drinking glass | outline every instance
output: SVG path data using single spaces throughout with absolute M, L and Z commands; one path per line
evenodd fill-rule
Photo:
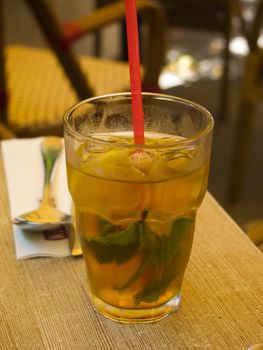
M 76 210 L 76 223 L 82 246 L 87 274 L 88 288 L 92 304 L 98 312 L 116 321 L 129 323 L 136 322 L 150 322 L 158 320 L 177 310 L 180 304 L 183 278 L 190 255 L 194 233 L 196 212 L 204 197 L 207 187 L 213 124 L 212 116 L 205 108 L 195 103 L 176 97 L 160 94 L 143 93 L 145 144 L 134 144 L 130 93 L 120 93 L 91 98 L 81 102 L 69 109 L 64 116 L 64 132 L 67 168 L 68 185 Z

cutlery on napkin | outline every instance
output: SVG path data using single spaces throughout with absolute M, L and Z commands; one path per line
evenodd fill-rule
M 4 169 L 6 177 L 10 208 L 12 219 L 21 213 L 36 209 L 39 205 L 39 201 L 42 197 L 44 169 L 40 150 L 41 146 L 42 138 L 36 138 L 32 139 L 18 139 L 6 140 L 1 142 L 4 165 Z M 30 232 L 22 229 L 13 224 L 13 230 L 15 245 L 17 259 L 24 259 L 34 257 L 63 257 L 71 255 L 76 244 L 76 233 L 73 225 L 68 231 L 69 237 L 63 236 L 61 232 L 57 232 L 57 236 L 53 235 L 52 239 L 44 232 Z M 65 159 L 64 148 L 57 162 L 53 180 L 54 188 L 54 192 L 57 208 L 67 213 L 71 214 L 72 201 L 67 186 Z M 75 255 L 81 254 L 81 249 L 79 249 Z

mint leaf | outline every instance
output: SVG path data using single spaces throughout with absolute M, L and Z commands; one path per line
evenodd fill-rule
M 150 303 L 158 300 L 161 295 L 166 289 L 174 278 L 176 278 L 173 264 L 172 264 L 180 246 L 181 238 L 186 231 L 193 220 L 189 218 L 182 218 L 175 221 L 172 225 L 171 231 L 169 235 L 158 236 L 148 225 L 146 220 L 148 212 L 144 210 L 140 220 L 132 224 L 128 228 L 122 229 L 120 225 L 115 225 L 99 217 L 100 232 L 100 236 L 90 237 L 85 237 L 84 241 L 88 248 L 94 255 L 99 263 L 104 263 L 115 262 L 119 264 L 129 260 L 135 254 L 140 251 L 142 255 L 142 261 L 130 278 L 122 285 L 114 288 L 121 291 L 128 288 L 144 275 L 148 269 L 146 278 L 147 282 L 141 291 L 134 296 L 135 303 L 138 304 L 142 301 Z
M 140 250 L 143 251 L 155 251 L 158 244 L 158 242 L 159 236 L 154 233 L 155 232 L 151 230 L 146 221 L 141 221 L 140 238 Z
M 116 232 L 116 227 L 120 227 L 107 222 L 107 229 L 108 235 L 107 233 L 106 235 L 104 230 L 101 235 L 93 237 L 85 237 L 86 242 L 94 242 L 99 243 L 103 245 L 113 245 L 124 246 L 138 240 L 139 239 L 139 235 L 138 228 L 139 222 L 135 222 L 137 223 L 134 223 L 126 229 Z M 110 233 L 110 232 L 114 232 L 115 233 Z
M 121 226 L 117 225 L 114 225 L 110 222 L 99 216 L 98 215 L 97 220 L 99 227 L 100 235 L 106 236 L 105 235 L 116 233 L 119 232 L 123 230 Z
M 177 252 L 180 245 L 180 241 L 183 235 L 188 227 L 192 222 L 193 220 L 189 218 L 182 218 L 177 220 L 173 223 L 170 235 L 167 237 L 165 237 L 165 241 L 162 248 L 163 250 L 163 255 L 162 259 L 164 264 L 168 265 L 171 263 L 175 256 Z
M 150 287 L 152 288 L 146 288 L 141 291 L 134 296 L 134 300 L 137 306 L 142 301 L 149 303 L 151 303 L 157 301 L 161 295 L 169 285 L 170 281 L 166 285 L 161 282 L 155 284 Z
M 134 297 L 135 303 L 138 304 L 142 301 L 150 303 L 158 300 L 160 296 L 166 289 L 174 278 L 176 277 L 173 266 L 171 264 L 173 261 L 180 245 L 180 241 L 188 226 L 192 223 L 192 219 L 186 218 L 182 218 L 175 221 L 172 226 L 171 231 L 169 236 L 158 236 L 150 229 L 146 223 L 143 223 L 144 230 L 140 238 L 140 249 L 150 252 L 149 266 L 155 267 L 148 279 L 148 281 L 141 292 L 137 293 Z M 143 271 L 144 273 L 146 266 Z
M 118 290 L 123 290 L 130 287 L 134 283 L 143 275 L 148 266 L 152 265 L 152 260 L 154 260 L 155 254 L 152 253 L 156 251 L 158 244 L 158 240 L 160 239 L 148 226 L 145 221 L 142 220 L 138 222 L 139 242 L 139 249 L 143 254 L 143 258 L 140 264 L 137 269 L 134 273 L 126 283 L 120 287 L 117 287 Z
M 88 248 L 94 255 L 99 263 L 105 263 L 117 261 L 115 262 L 118 264 L 122 263 L 130 259 L 139 248 L 139 227 L 138 229 L 139 222 L 134 223 L 126 229 L 119 231 L 120 226 L 112 224 L 104 220 L 104 221 L 101 233 L 103 235 L 92 237 L 84 237 L 84 241 Z
M 134 297 L 134 300 L 137 305 L 142 301 L 149 303 L 151 303 L 157 301 L 161 295 L 167 288 L 173 279 L 175 278 L 173 269 L 168 269 L 168 267 L 161 279 L 158 279 L 158 274 L 159 273 L 155 272 L 152 282 L 145 285 L 141 292 L 137 293 Z
M 124 246 L 119 246 L 114 244 L 108 245 L 103 244 L 93 241 L 89 242 L 85 240 L 85 243 L 89 249 L 96 258 L 99 263 L 102 264 L 106 263 L 115 262 L 119 264 L 123 263 L 127 261 L 137 252 L 139 247 L 139 243 L 137 242 L 136 241 Z
M 140 278 L 144 273 L 146 269 L 149 265 L 149 256 L 146 255 L 143 259 L 141 263 L 137 269 L 128 281 L 123 285 L 119 287 L 116 287 L 116 289 L 120 291 L 125 289 L 128 288 Z

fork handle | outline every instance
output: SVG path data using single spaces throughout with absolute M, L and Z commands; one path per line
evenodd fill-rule
M 42 156 L 44 165 L 44 184 L 43 197 L 41 201 L 42 205 L 49 204 L 55 205 L 54 204 L 51 197 L 51 178 L 54 167 L 55 164 L 57 159 L 60 154 L 62 147 L 62 142 L 61 138 L 57 137 L 49 136 L 51 137 L 45 137 L 42 142 L 41 149 Z

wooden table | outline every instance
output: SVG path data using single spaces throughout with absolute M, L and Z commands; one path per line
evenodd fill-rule
M 193 249 L 184 282 L 182 303 L 178 312 L 156 323 L 140 325 L 122 325 L 109 320 L 95 313 L 88 298 L 85 269 L 82 258 L 42 258 L 20 261 L 16 260 L 5 183 L 3 176 L 3 165 L 0 161 L 0 246 L 1 250 L 0 261 L 0 349 L 64 349 L 112 349 L 116 350 L 137 349 L 211 349 L 215 350 L 234 349 L 245 349 L 253 343 L 263 342 L 263 255 L 208 193 L 199 211 Z

